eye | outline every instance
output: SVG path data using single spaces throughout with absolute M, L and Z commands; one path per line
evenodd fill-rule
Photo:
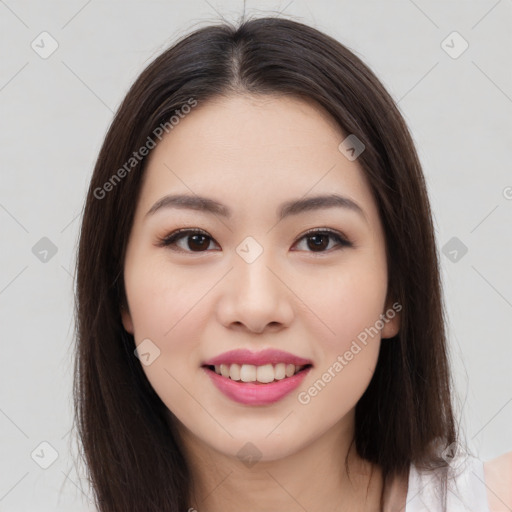
M 178 251 L 185 252 L 204 252 L 208 248 L 210 243 L 213 239 L 204 231 L 197 229 L 180 229 L 159 240 L 158 246 L 169 247 L 175 246 L 179 247 Z M 185 244 L 187 248 L 184 248 L 177 243 L 182 241 L 184 239 L 188 239 L 188 243 Z
M 214 240 L 207 232 L 197 229 L 180 229 L 159 240 L 158 246 L 163 247 L 168 247 L 179 252 L 206 252 L 210 245 Z M 318 228 L 309 231 L 301 236 L 298 241 L 306 240 L 306 246 L 312 250 L 307 252 L 328 252 L 325 250 L 334 248 L 330 243 L 332 241 L 337 242 L 333 245 L 338 248 L 345 247 L 353 247 L 354 244 L 336 231 L 324 228 Z M 186 242 L 181 245 L 178 243 L 184 241 Z M 179 247 L 175 250 L 173 247 Z
M 316 228 L 318 229 L 311 230 L 304 234 L 299 239 L 299 241 L 306 240 L 306 247 L 314 249 L 309 252 L 326 252 L 327 248 L 333 249 L 332 244 L 330 247 L 330 240 L 335 241 L 338 248 L 345 247 L 353 247 L 354 244 L 348 240 L 342 235 L 336 231 L 325 228 Z

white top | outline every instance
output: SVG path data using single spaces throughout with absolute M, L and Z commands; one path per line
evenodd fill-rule
M 484 481 L 484 472 L 483 461 L 475 457 L 465 454 L 453 458 L 449 467 L 449 478 L 447 485 L 447 500 L 446 511 L 451 512 L 490 512 L 486 488 Z M 439 512 L 443 511 L 442 501 L 440 473 L 421 472 L 415 465 L 411 465 L 405 512 Z

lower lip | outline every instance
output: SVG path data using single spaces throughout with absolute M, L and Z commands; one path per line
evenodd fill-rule
M 309 372 L 311 368 L 310 366 L 291 377 L 288 377 L 278 381 L 266 384 L 254 384 L 231 380 L 230 378 L 224 377 L 207 368 L 203 367 L 215 386 L 225 395 L 236 402 L 248 405 L 266 405 L 274 403 L 280 400 L 297 388 Z

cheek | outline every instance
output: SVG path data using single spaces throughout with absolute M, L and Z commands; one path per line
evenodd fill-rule
M 150 264 L 128 266 L 125 275 L 125 283 L 129 306 L 134 329 L 134 336 L 137 346 L 149 338 L 150 343 L 146 342 L 156 356 L 149 365 L 143 364 L 142 368 L 153 388 L 170 409 L 180 409 L 187 397 L 180 384 L 190 387 L 190 380 L 200 368 L 202 333 L 208 317 L 204 309 L 207 304 L 207 292 L 215 283 L 215 276 L 207 275 L 203 279 L 190 269 L 181 269 L 175 268 L 170 272 L 168 263 L 155 261 Z
M 318 290 L 311 298 L 317 313 L 323 321 L 322 328 L 313 334 L 319 342 L 316 346 L 315 356 L 319 362 L 315 369 L 305 381 L 297 397 L 298 401 L 304 409 L 304 415 L 301 416 L 304 428 L 317 429 L 315 417 L 323 417 L 326 425 L 333 425 L 356 405 L 371 381 L 378 359 L 381 341 L 379 320 L 386 293 L 386 277 L 380 272 L 371 272 L 367 266 L 350 273 L 338 272 L 337 277 L 323 287 L 324 296 Z
M 190 268 L 174 268 L 170 271 L 171 265 L 163 261 L 156 260 L 146 265 L 135 264 L 127 269 L 125 273 L 126 290 L 131 315 L 134 326 L 135 338 L 138 341 L 146 337 L 158 340 L 166 346 L 174 342 L 177 335 L 187 325 L 187 332 L 191 332 L 191 320 L 193 316 L 197 321 L 197 310 L 202 298 L 215 283 L 211 275 L 205 275 L 204 279 Z
M 315 338 L 323 340 L 324 356 L 342 353 L 350 348 L 353 340 L 358 340 L 362 342 L 380 337 L 380 331 L 375 329 L 375 325 L 383 312 L 382 308 L 384 303 L 387 289 L 387 279 L 385 270 L 373 264 L 367 264 L 362 260 L 358 261 L 355 257 L 352 264 L 348 264 L 344 267 L 322 274 L 312 275 L 303 281 L 304 285 L 301 292 L 305 302 L 313 313 L 318 327 Z
M 211 275 L 201 279 L 189 269 L 174 269 L 170 273 L 168 264 L 153 263 L 148 265 L 139 265 L 127 268 L 125 283 L 127 296 L 134 329 L 134 335 L 137 345 L 147 339 L 151 341 L 150 348 L 157 356 L 153 358 L 150 364 L 142 364 L 142 368 L 154 390 L 171 410 L 180 417 L 190 406 L 190 393 L 197 394 L 194 390 L 196 371 L 200 371 L 200 349 L 202 341 L 201 334 L 204 330 L 204 323 L 207 319 L 204 308 L 207 303 L 203 298 L 215 281 Z

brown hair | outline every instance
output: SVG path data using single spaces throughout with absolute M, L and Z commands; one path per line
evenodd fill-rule
M 76 315 L 77 343 L 74 382 L 75 419 L 98 510 L 102 512 L 123 511 L 186 511 L 192 478 L 177 433 L 167 419 L 167 408 L 150 385 L 134 353 L 135 341 L 121 326 L 120 306 L 126 302 L 123 280 L 124 256 L 145 169 L 145 158 L 99 199 L 98 192 L 147 140 L 153 131 L 193 98 L 200 104 L 218 95 L 243 94 L 289 95 L 305 98 L 323 107 L 346 134 L 355 134 L 366 146 L 358 160 L 372 189 L 385 230 L 390 296 L 402 305 L 400 333 L 382 344 L 376 369 L 370 384 L 356 406 L 354 444 L 360 456 L 380 466 L 386 482 L 393 475 L 406 475 L 412 462 L 429 469 L 447 465 L 438 450 L 456 441 L 440 276 L 433 224 L 423 173 L 409 131 L 391 96 L 365 64 L 340 42 L 305 24 L 281 18 L 269 17 L 242 21 L 237 28 L 227 23 L 197 29 L 157 57 L 138 77 L 119 108 L 107 134 L 95 166 L 85 204 L 77 260 Z

